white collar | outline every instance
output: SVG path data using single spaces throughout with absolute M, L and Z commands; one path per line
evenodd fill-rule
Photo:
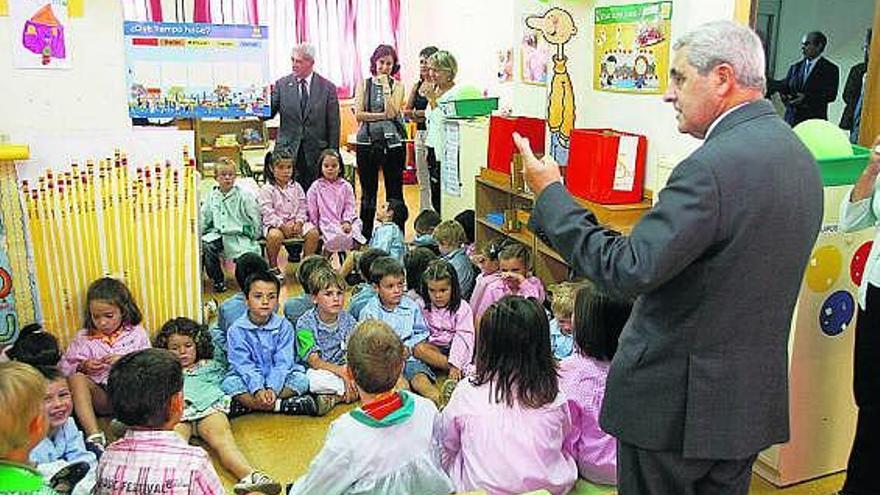
M 297 86 L 300 84 L 300 80 L 301 80 L 305 79 L 307 88 L 310 88 L 312 79 L 314 75 L 314 72 L 310 72 L 310 73 L 307 77 L 303 78 L 295 77 L 296 82 Z
M 708 138 L 711 134 L 716 125 L 728 115 L 734 111 L 752 102 L 748 101 L 732 107 L 723 113 L 712 122 L 709 127 L 705 135 L 704 140 Z

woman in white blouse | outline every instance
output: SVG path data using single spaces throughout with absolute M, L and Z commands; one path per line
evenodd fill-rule
M 856 432 L 848 462 L 846 482 L 838 495 L 880 494 L 880 478 L 875 473 L 880 464 L 880 372 L 877 368 L 877 363 L 880 358 L 880 229 L 877 229 L 859 290 L 859 311 L 856 328 L 854 359 L 854 397 L 859 409 Z M 880 183 L 877 179 L 880 172 L 880 135 L 874 141 L 869 163 L 855 185 L 852 192 L 841 204 L 841 226 L 844 231 L 853 231 L 880 226 Z

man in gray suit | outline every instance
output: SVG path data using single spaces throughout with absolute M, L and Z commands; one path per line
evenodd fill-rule
M 663 97 L 676 108 L 679 131 L 704 140 L 702 146 L 676 166 L 657 203 L 626 236 L 618 236 L 597 224 L 595 216 L 574 202 L 560 182 L 558 169 L 535 159 L 525 139 L 515 138 L 526 162 L 525 176 L 537 199 L 529 227 L 546 236 L 577 272 L 614 296 L 636 298 L 632 315 L 623 332 L 609 373 L 600 426 L 618 439 L 619 494 L 747 494 L 753 462 L 760 450 L 788 439 L 788 344 L 790 321 L 806 264 L 821 224 L 824 197 L 817 165 L 809 152 L 763 98 L 765 83 L 762 43 L 752 30 L 729 21 L 714 21 L 689 32 L 676 42 L 669 89 Z
M 312 182 L 320 176 L 320 168 L 317 162 L 320 152 L 327 148 L 339 149 L 340 127 L 339 105 L 335 85 L 331 82 L 313 71 L 314 61 L 314 48 L 308 44 L 299 44 L 292 51 L 292 73 L 276 81 L 273 87 L 271 97 L 271 118 L 281 112 L 281 124 L 275 144 L 275 150 L 287 150 L 295 159 L 295 178 L 306 192 Z

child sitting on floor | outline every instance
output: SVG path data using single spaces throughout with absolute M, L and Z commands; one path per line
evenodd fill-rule
M 579 434 L 573 445 L 573 449 L 579 473 L 583 477 L 597 483 L 616 484 L 617 440 L 602 430 L 599 424 L 599 416 L 604 397 L 607 375 L 617 347 L 618 339 L 631 313 L 631 304 L 626 301 L 616 300 L 590 286 L 584 286 L 577 290 L 574 307 L 573 332 L 575 344 L 575 352 L 559 364 L 559 386 L 561 391 L 580 405 L 581 413 L 575 426 Z
M 307 256 L 316 252 L 319 240 L 319 233 L 312 223 L 308 221 L 308 210 L 305 193 L 300 184 L 294 181 L 294 158 L 286 151 L 273 152 L 272 166 L 265 168 L 266 183 L 259 192 L 258 198 L 266 242 L 266 254 L 274 276 L 284 279 L 278 264 L 278 256 L 284 240 L 299 237 L 304 238 L 303 255 Z
M 442 220 L 438 213 L 431 209 L 425 209 L 420 212 L 414 220 L 413 226 L 416 235 L 412 243 L 416 247 L 425 247 L 431 249 L 435 254 L 439 255 L 439 250 L 436 239 L 433 236 L 434 229 Z
M 230 408 L 230 398 L 220 387 L 225 371 L 223 366 L 211 359 L 212 347 L 206 328 L 187 318 L 175 318 L 165 323 L 156 338 L 156 347 L 169 350 L 177 357 L 183 370 L 184 409 L 180 422 L 173 428 L 187 443 L 193 435 L 200 437 L 217 453 L 220 463 L 239 481 L 235 486 L 235 493 L 258 492 L 273 495 L 279 494 L 281 486 L 264 473 L 256 470 L 250 465 L 239 448 L 233 436 L 227 415 Z
M 268 264 L 260 255 L 253 253 L 245 253 L 236 260 L 235 271 L 235 279 L 239 288 L 238 292 L 224 301 L 219 307 L 217 322 L 215 327 L 211 329 L 214 350 L 213 359 L 224 367 L 228 367 L 227 348 L 227 332 L 233 322 L 246 313 L 247 309 L 246 299 L 243 290 L 244 285 L 248 277 L 255 273 L 269 270 Z
M 453 486 L 439 463 L 439 448 L 431 436 L 438 409 L 429 401 L 404 391 L 395 392 L 394 387 L 404 367 L 404 345 L 387 324 L 374 320 L 358 323 L 348 342 L 348 369 L 356 384 L 362 406 L 340 417 L 331 424 L 323 448 L 310 464 L 309 472 L 292 485 L 288 493 L 292 495 L 312 495 L 368 494 L 380 495 L 447 494 L 453 491 Z
M 530 266 L 531 255 L 527 247 L 518 243 L 512 243 L 505 246 L 499 253 L 499 278 L 487 285 L 481 298 L 472 308 L 477 322 L 489 306 L 507 295 L 515 295 L 525 297 L 533 297 L 541 304 L 545 299 L 545 292 L 541 280 L 531 275 Z
M 500 252 L 510 241 L 505 237 L 497 237 L 483 243 L 475 254 L 471 256 L 471 262 L 479 268 L 479 272 L 476 278 L 473 292 L 469 301 L 472 308 L 477 307 L 480 303 L 486 287 L 496 280 L 500 279 L 500 264 L 498 258 Z
M 367 242 L 362 233 L 362 224 L 355 207 L 355 195 L 352 185 L 342 177 L 342 158 L 336 149 L 327 149 L 321 152 L 318 161 L 322 176 L 312 183 L 306 194 L 310 221 L 318 227 L 323 243 L 324 252 L 332 257 L 355 249 L 357 245 L 362 245 Z
M 226 292 L 225 276 L 221 265 L 222 259 L 234 260 L 245 253 L 260 253 L 260 247 L 257 241 L 261 234 L 261 220 L 259 208 L 256 200 L 251 193 L 243 190 L 235 184 L 237 175 L 237 166 L 229 157 L 221 157 L 216 161 L 215 172 L 217 186 L 210 191 L 202 204 L 200 212 L 201 221 L 203 265 L 213 284 L 214 293 Z
M 309 281 L 313 273 L 319 270 L 332 270 L 331 266 L 325 257 L 318 255 L 311 255 L 303 258 L 297 269 L 296 277 L 303 291 L 301 295 L 294 297 L 288 297 L 284 304 L 283 311 L 284 316 L 295 327 L 299 318 L 308 311 L 314 308 L 314 302 L 312 296 L 312 289 L 309 285 Z
M 369 243 L 369 247 L 381 249 L 402 263 L 403 256 L 406 251 L 406 247 L 402 230 L 399 226 L 404 224 L 408 217 L 408 209 L 403 201 L 396 199 L 390 199 L 385 203 L 381 204 L 378 209 L 376 215 L 376 219 L 378 224 L 375 228 Z
M 347 403 L 357 399 L 357 391 L 346 367 L 346 341 L 356 325 L 356 320 L 343 308 L 345 283 L 341 276 L 330 270 L 319 270 L 312 275 L 309 285 L 315 306 L 298 319 L 296 327 L 298 345 L 301 353 L 301 357 L 305 358 L 309 366 L 306 372 L 308 378 L 310 391 L 315 394 L 332 394 Z
M 421 291 L 422 281 L 422 275 L 430 262 L 437 259 L 437 255 L 430 249 L 425 247 L 414 247 L 405 254 L 403 262 L 406 274 L 406 296 L 410 298 L 417 303 L 420 307 L 424 307 L 425 303 L 422 297 Z M 433 210 L 424 210 L 428 212 Z
M 421 309 L 415 302 L 404 296 L 404 268 L 396 259 L 389 256 L 374 260 L 370 270 L 370 280 L 378 296 L 368 302 L 360 313 L 359 321 L 378 319 L 388 324 L 403 342 L 408 354 L 402 375 L 414 391 L 440 404 L 440 392 L 434 384 L 436 377 L 433 371 L 422 360 L 427 349 L 425 341 L 429 334 Z
M 475 277 L 474 267 L 467 254 L 465 248 L 467 240 L 463 227 L 457 222 L 453 220 L 449 220 L 440 223 L 434 230 L 434 236 L 437 241 L 442 258 L 450 262 L 456 270 L 460 284 L 461 294 L 466 299 L 470 299 L 474 287 Z
M 450 386 L 444 386 L 446 398 L 451 392 L 448 387 L 453 387 L 471 367 L 474 344 L 474 334 L 473 317 L 469 304 L 462 298 L 455 269 L 448 261 L 440 259 L 431 262 L 423 273 L 421 291 L 426 302 L 423 314 L 429 329 L 429 334 L 424 357 L 425 362 L 434 368 L 448 372 Z
M 552 319 L 550 321 L 551 348 L 556 359 L 561 360 L 571 355 L 573 350 L 572 317 L 574 306 L 575 295 L 580 285 L 569 282 L 563 282 L 550 287 Z
M 124 437 L 108 446 L 97 466 L 95 495 L 114 495 L 122 493 L 182 493 L 212 495 L 226 493 L 207 453 L 202 448 L 188 445 L 174 430 L 184 412 L 183 376 L 180 361 L 170 352 L 163 349 L 147 349 L 124 356 L 113 367 L 108 382 L 109 397 L 118 419 L 130 426 Z
M 376 259 L 388 256 L 388 253 L 380 249 L 370 248 L 361 252 L 357 257 L 357 268 L 363 282 L 359 283 L 352 289 L 352 293 L 348 305 L 348 310 L 355 319 L 358 319 L 363 308 L 370 300 L 376 297 L 376 293 L 373 285 L 369 282 L 370 278 L 370 270 L 373 263 Z M 356 257 L 349 257 L 350 260 Z
M 236 415 L 251 411 L 278 412 L 295 415 L 322 415 L 333 406 L 322 401 L 317 402 L 308 393 L 308 382 L 302 362 L 297 359 L 297 349 L 293 326 L 284 318 L 275 313 L 280 283 L 270 272 L 255 273 L 246 281 L 244 291 L 247 301 L 248 311 L 231 325 L 228 335 L 229 370 L 222 383 L 223 390 L 233 398 L 231 413 Z
M 106 390 L 107 381 L 111 366 L 125 354 L 151 347 L 147 331 L 141 326 L 142 314 L 125 284 L 113 278 L 106 277 L 94 281 L 87 290 L 84 327 L 69 345 L 59 364 L 59 369 L 68 377 L 73 398 L 76 417 L 86 436 L 86 442 L 99 450 L 107 446 L 106 437 L 99 427 L 96 414 L 111 415 L 113 411 Z
M 506 296 L 487 309 L 477 334 L 474 376 L 460 381 L 440 417 L 438 434 L 443 446 L 443 464 L 458 491 L 483 489 L 490 493 L 514 494 L 544 489 L 555 495 L 567 494 L 577 481 L 577 467 L 569 447 L 578 433 L 573 427 L 573 412 L 565 395 L 559 392 L 556 365 L 550 350 L 548 321 L 543 308 L 535 301 L 514 296 Z

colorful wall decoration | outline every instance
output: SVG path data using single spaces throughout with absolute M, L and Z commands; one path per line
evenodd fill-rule
M 10 3 L 11 28 L 14 37 L 13 46 L 13 59 L 15 68 L 33 68 L 61 69 L 71 68 L 67 35 L 68 17 L 68 0 L 17 0 Z
M 114 276 L 123 279 L 131 290 L 144 315 L 144 326 L 154 332 L 170 317 L 185 316 L 201 321 L 201 297 L 197 192 L 199 175 L 184 149 L 183 166 L 142 164 L 132 171 L 123 152 L 117 151 L 114 156 L 89 160 L 84 164 L 61 164 L 33 180 L 23 180 L 20 185 L 21 201 L 25 208 L 30 241 L 33 248 L 33 261 L 44 325 L 66 345 L 81 327 L 87 285 L 100 276 Z
M 181 117 L 185 118 L 259 116 L 268 116 L 270 109 L 268 46 L 268 28 L 264 26 L 137 22 L 126 21 L 124 25 L 125 49 L 127 69 L 126 78 L 129 91 L 129 115 L 134 118 L 162 118 Z
M 547 115 L 547 123 L 550 133 L 550 155 L 561 165 L 567 165 L 571 131 L 574 127 L 576 115 L 575 108 L 575 94 L 571 78 L 568 72 L 568 59 L 565 53 L 565 46 L 578 32 L 571 13 L 557 6 L 548 10 L 542 15 L 532 15 L 527 17 L 526 26 L 540 33 L 542 38 L 554 48 L 555 52 L 551 58 L 553 69 L 548 98 Z
M 595 8 L 595 39 L 593 88 L 602 91 L 647 94 L 662 94 L 666 89 L 668 82 L 672 5 L 671 1 L 603 7 Z

